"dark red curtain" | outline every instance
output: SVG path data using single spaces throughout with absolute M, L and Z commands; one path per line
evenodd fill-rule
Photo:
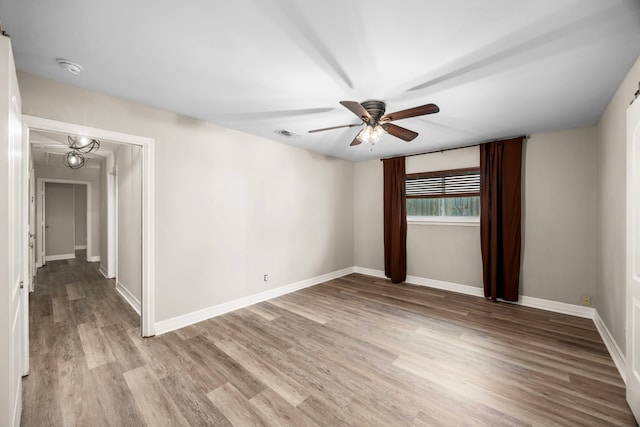
M 393 283 L 400 283 L 405 281 L 407 268 L 406 257 L 406 239 L 407 233 L 405 179 L 405 157 L 399 157 L 383 160 L 384 176 L 384 241 L 385 275 L 390 278 Z
M 499 298 L 509 301 L 517 301 L 519 293 L 521 247 L 521 183 L 522 149 L 524 137 L 488 143 L 480 145 L 480 203 L 481 211 L 480 224 L 484 290 L 485 297 L 495 300 Z

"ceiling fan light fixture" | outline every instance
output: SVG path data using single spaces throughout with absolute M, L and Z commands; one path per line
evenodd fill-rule
M 84 156 L 80 153 L 74 150 L 73 150 L 66 153 L 63 158 L 63 161 L 66 166 L 72 169 L 78 169 L 84 166 L 85 162 Z
M 361 130 L 357 136 L 357 139 L 361 141 L 361 142 L 374 144 L 379 141 L 386 132 L 380 125 L 370 126 L 372 125 L 366 125 L 364 129 Z

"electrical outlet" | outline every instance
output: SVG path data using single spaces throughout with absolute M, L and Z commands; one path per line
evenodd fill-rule
M 587 306 L 591 306 L 591 296 L 589 295 L 583 295 L 582 298 L 582 305 Z
M 268 274 L 264 274 L 263 279 L 265 282 L 268 281 L 269 277 L 268 278 Z

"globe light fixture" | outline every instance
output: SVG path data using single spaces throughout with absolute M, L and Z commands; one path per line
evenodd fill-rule
M 84 156 L 79 152 L 72 150 L 64 155 L 63 161 L 66 166 L 72 169 L 78 169 L 84 166 L 85 162 Z

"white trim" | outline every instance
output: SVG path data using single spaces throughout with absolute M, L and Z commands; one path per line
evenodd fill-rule
M 140 302 L 124 285 L 117 281 L 116 286 L 116 290 L 135 311 L 140 316 Z
M 213 306 L 165 320 L 157 322 L 155 326 L 156 335 L 158 335 L 178 329 L 239 309 L 274 298 L 344 276 L 354 272 L 354 267 L 351 267 L 317 276 L 287 285 L 261 292 Z
M 623 380 L 626 385 L 627 362 L 624 354 L 619 347 L 597 311 L 595 310 L 593 320 L 595 325 L 611 357 Z
M 468 285 L 460 284 L 432 279 L 422 278 L 414 276 L 407 276 L 406 282 L 411 284 L 433 288 L 478 297 L 484 297 L 483 289 L 478 287 Z
M 74 259 L 75 257 L 75 252 L 71 254 L 49 255 L 45 256 L 45 261 L 56 261 L 61 260 Z
M 360 274 L 367 275 L 379 278 L 386 279 L 386 277 L 384 273 L 384 271 L 361 267 L 356 266 L 355 268 L 354 266 L 354 272 Z
M 101 261 L 101 257 L 99 256 L 93 256 L 91 257 L 87 257 L 87 262 L 99 262 Z
M 107 279 L 109 278 L 107 272 L 107 270 L 104 265 L 101 264 L 98 269 L 99 273 L 101 273 L 103 277 Z
M 75 245 L 74 249 L 77 250 L 87 249 L 87 245 Z
M 473 226 L 480 227 L 480 221 L 479 217 L 456 217 L 452 216 L 444 217 L 411 216 L 407 216 L 407 221 L 408 225 L 436 225 L 459 226 Z
M 591 319 L 593 319 L 595 311 L 594 308 L 560 302 L 521 295 L 519 301 L 515 302 L 505 301 L 504 302 L 540 309 L 553 312 Z M 459 293 L 467 295 L 485 298 L 483 288 L 479 287 L 413 276 L 407 276 L 406 283 Z M 386 278 L 383 271 L 359 267 L 354 267 L 354 272 L 381 278 Z
M 536 308 L 548 311 L 580 317 L 589 319 L 593 319 L 595 314 L 595 309 L 591 307 L 581 306 L 582 305 L 571 304 L 527 296 L 521 296 L 518 302 L 513 302 L 511 303 L 523 305 L 527 307 Z
M 38 262 L 36 262 L 36 269 L 41 268 L 43 266 L 42 263 Z
M 119 142 L 125 144 L 141 146 L 142 152 L 142 267 L 142 301 L 141 334 L 146 337 L 155 335 L 154 327 L 155 323 L 155 279 L 154 275 L 155 269 L 155 237 L 154 233 L 155 221 L 155 139 L 117 132 L 27 115 L 23 115 L 22 120 L 31 129 L 68 134 L 81 134 L 90 135 L 95 138 Z

